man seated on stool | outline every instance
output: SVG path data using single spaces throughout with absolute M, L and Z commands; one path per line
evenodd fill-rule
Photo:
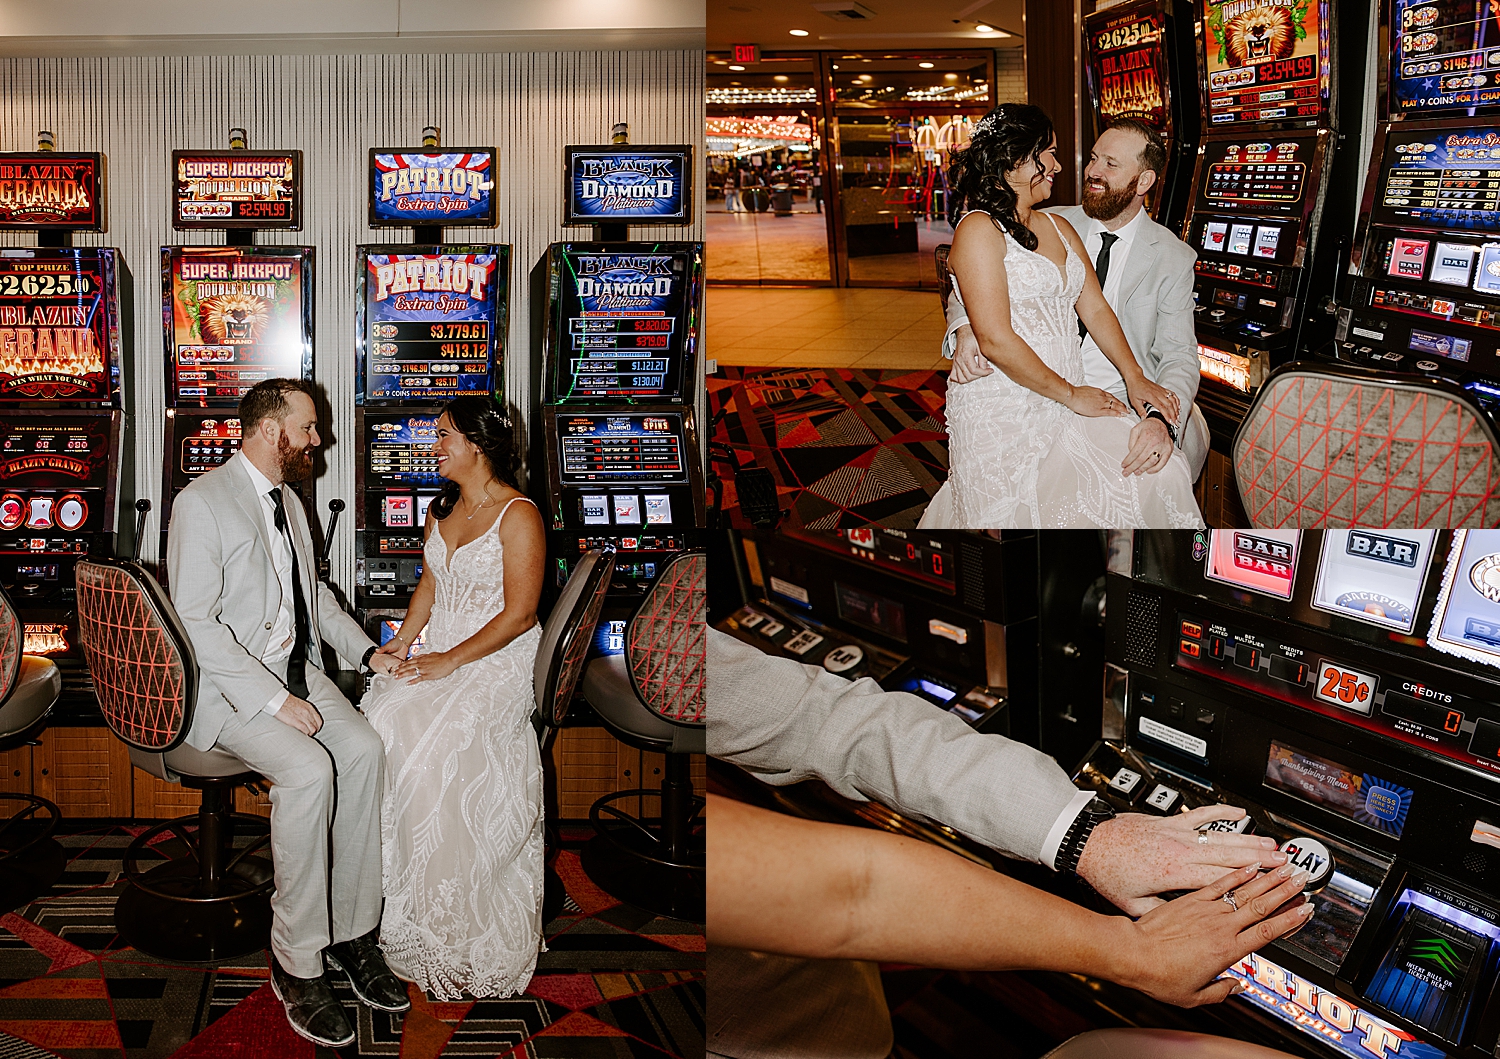
M 387 967 L 375 938 L 382 908 L 380 830 L 384 753 L 379 737 L 320 667 L 324 639 L 343 657 L 385 673 L 396 667 L 396 656 L 382 653 L 316 576 L 311 538 L 301 500 L 283 484 L 307 479 L 319 438 L 311 384 L 297 379 L 269 379 L 252 387 L 237 409 L 244 433 L 241 452 L 189 485 L 173 503 L 167 558 L 173 600 L 193 646 L 200 673 L 199 693 L 187 744 L 203 752 L 219 745 L 271 781 L 271 843 L 274 865 L 271 983 L 296 1033 L 323 1046 L 340 1047 L 355 1041 L 355 1033 L 325 978 L 325 957 L 348 976 L 358 998 L 380 1011 L 400 1012 L 411 1006 L 404 986 Z
M 1155 129 L 1131 118 L 1114 122 L 1097 140 L 1086 171 L 1082 205 L 1051 209 L 1075 226 L 1096 269 L 1105 299 L 1116 314 L 1132 349 L 1146 376 L 1175 393 L 1187 414 L 1180 429 L 1171 428 L 1164 414 L 1155 413 L 1135 426 L 1123 470 L 1126 475 L 1157 472 L 1166 462 L 1151 463 L 1146 456 L 1171 441 L 1181 448 L 1195 481 L 1202 472 L 1209 446 L 1208 425 L 1194 403 L 1199 381 L 1199 362 L 1193 316 L 1193 287 L 1196 252 L 1149 216 L 1144 207 L 1146 196 L 1159 179 L 1167 161 L 1164 143 Z M 960 385 L 991 373 L 995 367 L 981 354 L 959 299 L 950 299 L 944 353 L 954 360 L 949 382 Z M 1127 400 L 1125 382 L 1081 324 L 1086 383 Z

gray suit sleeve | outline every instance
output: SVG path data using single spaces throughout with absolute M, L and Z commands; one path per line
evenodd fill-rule
M 328 644 L 353 668 L 357 668 L 365 652 L 371 647 L 376 646 L 361 626 L 345 611 L 332 591 L 324 582 L 315 578 L 318 595 L 318 619 L 320 636 Z
M 241 714 L 247 717 L 259 713 L 285 685 L 238 642 L 233 631 L 220 620 L 223 608 L 224 560 L 220 546 L 221 538 L 213 507 L 198 489 L 183 491 L 174 502 L 168 540 L 167 560 L 172 601 L 188 633 L 199 668 Z
M 1186 433 L 1187 413 L 1196 396 L 1200 375 L 1194 319 L 1193 283 L 1196 252 L 1178 242 L 1175 246 L 1165 245 L 1171 260 L 1165 265 L 1168 276 L 1158 289 L 1157 322 L 1152 352 L 1158 363 L 1155 381 L 1175 393 L 1181 402 L 1182 414 L 1177 433 L 1179 447 Z
M 708 632 L 708 754 L 745 768 L 767 783 L 784 785 L 816 777 L 850 799 L 875 800 L 905 814 L 948 825 L 972 839 L 1017 858 L 1039 861 L 1049 832 L 1079 793 L 1051 756 L 1000 736 L 977 733 L 960 719 L 913 695 L 883 691 L 874 680 L 847 681 L 816 667 L 768 655 L 711 627 Z

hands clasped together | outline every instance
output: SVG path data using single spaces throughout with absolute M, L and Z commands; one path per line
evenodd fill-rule
M 410 657 L 406 657 L 412 643 L 398 635 L 378 649 L 371 659 L 370 665 L 376 672 L 385 673 L 410 683 L 434 681 L 449 675 L 461 665 L 447 652 L 428 652 Z M 377 667 L 377 659 L 384 668 Z

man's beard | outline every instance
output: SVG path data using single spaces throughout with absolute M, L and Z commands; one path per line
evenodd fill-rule
M 1130 185 L 1114 190 L 1097 191 L 1087 181 L 1084 186 L 1081 205 L 1087 216 L 1102 221 L 1109 221 L 1120 215 L 1136 196 L 1139 176 Z
M 283 482 L 299 482 L 307 478 L 312 473 L 313 463 L 311 450 L 294 448 L 291 444 L 288 436 L 283 428 L 278 441 L 277 454 Z

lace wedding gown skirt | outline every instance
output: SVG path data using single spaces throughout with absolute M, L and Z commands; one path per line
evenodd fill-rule
M 1192 493 L 1192 474 L 1180 450 L 1174 449 L 1166 467 L 1154 474 L 1125 477 L 1121 469 L 1137 417 L 1085 417 L 1017 383 L 998 368 L 979 380 L 948 386 L 945 411 L 949 436 L 950 476 L 922 516 L 921 528 L 1199 528 L 1204 524 Z M 1005 261 L 1013 328 L 1048 366 L 1075 386 L 1084 384 L 1084 367 L 1075 304 L 1085 281 L 1086 267 L 1067 241 L 1066 275 L 1045 255 L 1028 250 L 1007 233 Z
M 381 816 L 384 905 L 379 941 L 393 971 L 441 999 L 507 996 L 527 988 L 540 950 L 544 876 L 542 771 L 538 743 L 530 718 L 533 709 L 532 668 L 540 640 L 539 624 L 491 655 L 466 664 L 438 681 L 413 683 L 377 675 L 364 702 L 365 713 L 386 747 L 387 772 Z M 503 554 L 497 528 L 454 551 L 450 570 L 440 527 L 429 536 L 423 559 L 436 578 L 436 596 L 428 628 L 430 651 L 444 651 L 467 639 L 503 609 Z

